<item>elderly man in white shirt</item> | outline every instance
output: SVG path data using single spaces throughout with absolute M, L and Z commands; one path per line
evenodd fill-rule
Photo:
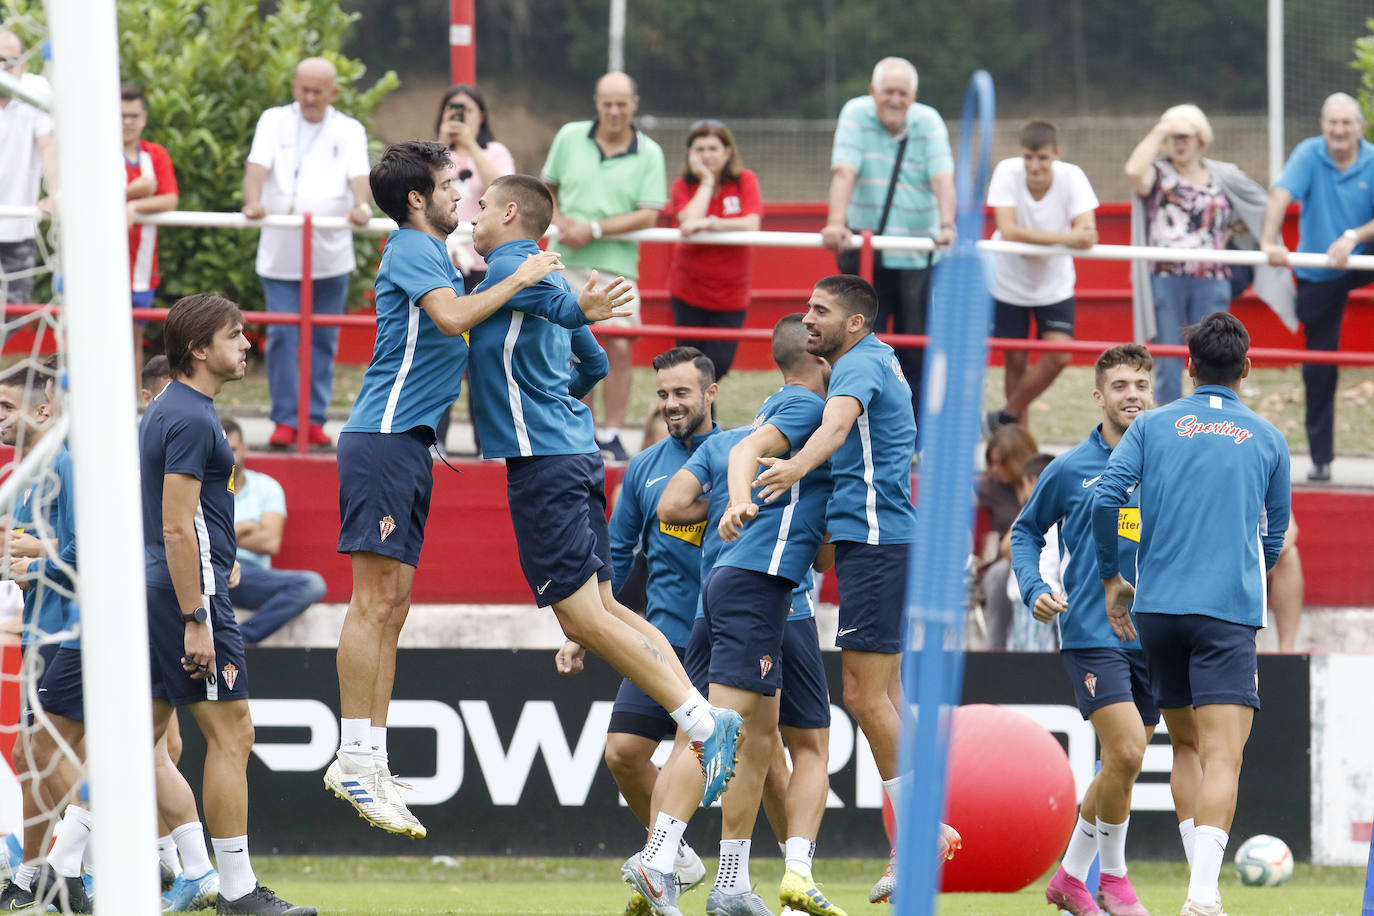
M 243 215 L 257 220 L 271 213 L 346 217 L 357 226 L 365 225 L 371 216 L 366 133 L 361 123 L 331 107 L 338 94 L 336 67 L 323 58 L 308 58 L 298 65 L 292 85 L 293 104 L 267 109 L 259 118 L 243 178 Z M 318 326 L 313 330 L 309 425 L 306 431 L 297 431 L 299 329 L 297 325 L 269 325 L 265 350 L 274 427 L 268 446 L 279 448 L 292 446 L 302 434 L 311 446 L 331 446 L 322 426 L 330 397 L 339 328 Z M 262 228 L 256 263 L 269 311 L 299 313 L 302 274 L 301 229 Z M 356 265 L 350 231 L 314 229 L 312 239 L 313 312 L 339 315 L 344 309 L 349 277 Z

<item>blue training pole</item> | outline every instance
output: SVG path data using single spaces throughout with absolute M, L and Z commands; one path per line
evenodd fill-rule
M 1374 842 L 1371 842 L 1369 859 L 1368 860 L 1361 916 L 1374 916 Z
M 935 912 L 938 826 L 943 813 L 950 713 L 960 700 L 967 591 L 965 572 L 973 514 L 973 459 L 978 441 L 991 302 L 982 261 L 975 247 L 983 232 L 983 193 L 987 178 L 994 119 L 994 94 L 991 76 L 980 70 L 971 79 L 963 110 L 956 184 L 958 208 L 956 244 L 936 268 L 928 322 L 930 342 L 927 348 L 920 422 L 924 447 L 920 458 L 915 541 L 910 552 L 906 615 L 907 648 L 903 661 L 904 694 L 918 711 L 915 728 L 903 728 L 899 772 L 912 774 L 897 814 L 898 880 L 894 901 L 896 913 L 923 916 Z M 975 122 L 978 126 L 977 163 L 972 149 Z

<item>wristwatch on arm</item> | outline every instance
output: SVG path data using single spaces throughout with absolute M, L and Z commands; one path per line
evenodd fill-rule
M 195 623 L 205 623 L 208 619 L 208 612 L 206 608 L 202 607 L 196 607 L 192 612 L 182 612 L 181 617 L 184 624 Z

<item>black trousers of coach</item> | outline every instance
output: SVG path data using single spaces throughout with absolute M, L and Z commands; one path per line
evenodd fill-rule
M 1338 349 L 1344 312 L 1350 291 L 1374 281 L 1374 274 L 1363 271 L 1348 271 L 1338 277 L 1323 281 L 1297 281 L 1296 316 L 1303 322 L 1307 350 L 1334 351 Z M 1303 364 L 1302 375 L 1306 391 L 1305 424 L 1312 464 L 1330 464 L 1334 454 L 1334 412 L 1339 370 L 1335 364 Z

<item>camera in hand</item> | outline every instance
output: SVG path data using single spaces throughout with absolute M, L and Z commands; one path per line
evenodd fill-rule
M 451 103 L 446 107 L 451 116 L 451 120 L 456 120 L 460 122 L 465 122 L 466 108 L 460 103 Z

